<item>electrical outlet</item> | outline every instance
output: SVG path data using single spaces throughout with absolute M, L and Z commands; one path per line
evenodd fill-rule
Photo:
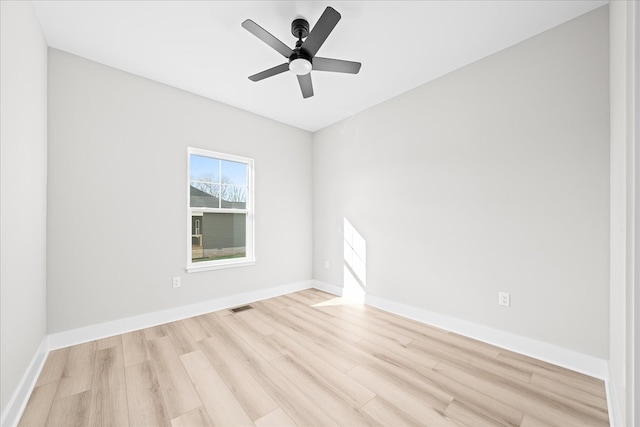
M 498 294 L 499 298 L 498 300 L 498 304 L 502 306 L 510 307 L 510 293 L 504 292 L 499 292 Z
M 181 282 L 180 277 L 173 277 L 173 288 L 177 288 L 181 287 Z
M 324 267 L 325 269 L 329 269 L 330 268 L 330 264 L 329 261 L 325 261 L 324 263 Z

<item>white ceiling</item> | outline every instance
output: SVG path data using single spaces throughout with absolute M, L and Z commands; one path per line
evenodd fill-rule
M 425 83 L 460 67 L 510 46 L 605 4 L 607 0 L 460 1 L 224 1 L 35 1 L 35 8 L 49 46 L 307 130 L 315 131 Z M 291 21 L 298 17 L 305 17 L 312 27 L 329 4 L 343 17 L 319 51 L 318 56 L 362 62 L 361 72 L 356 75 L 312 71 L 315 96 L 303 100 L 295 75 L 288 72 L 257 82 L 250 82 L 248 76 L 287 61 L 282 56 L 240 26 L 248 17 L 290 46 L 294 47 L 295 39 L 290 32 Z

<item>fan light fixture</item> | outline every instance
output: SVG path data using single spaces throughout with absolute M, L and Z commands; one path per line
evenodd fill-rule
M 289 63 L 289 70 L 297 75 L 305 75 L 309 73 L 312 69 L 312 65 L 310 61 L 306 59 L 302 58 L 296 58 Z

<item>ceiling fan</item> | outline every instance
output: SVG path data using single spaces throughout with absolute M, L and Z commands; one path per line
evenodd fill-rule
M 243 21 L 242 26 L 265 43 L 284 56 L 289 61 L 282 64 L 253 75 L 248 78 L 255 82 L 268 78 L 286 71 L 290 71 L 296 74 L 304 99 L 314 95 L 310 72 L 314 70 L 358 74 L 362 63 L 336 59 L 324 58 L 315 56 L 318 51 L 342 16 L 333 8 L 327 7 L 312 30 L 309 32 L 309 24 L 307 20 L 300 18 L 293 20 L 291 24 L 291 32 L 298 40 L 294 48 L 292 49 L 250 19 Z

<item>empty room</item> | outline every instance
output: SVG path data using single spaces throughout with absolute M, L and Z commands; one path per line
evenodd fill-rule
M 495 1 L 0 1 L 1 272 L 0 293 L 0 423 L 3 427 L 26 426 L 592 426 L 640 427 L 638 245 L 640 239 L 638 119 L 640 6 L 634 1 L 579 0 Z

